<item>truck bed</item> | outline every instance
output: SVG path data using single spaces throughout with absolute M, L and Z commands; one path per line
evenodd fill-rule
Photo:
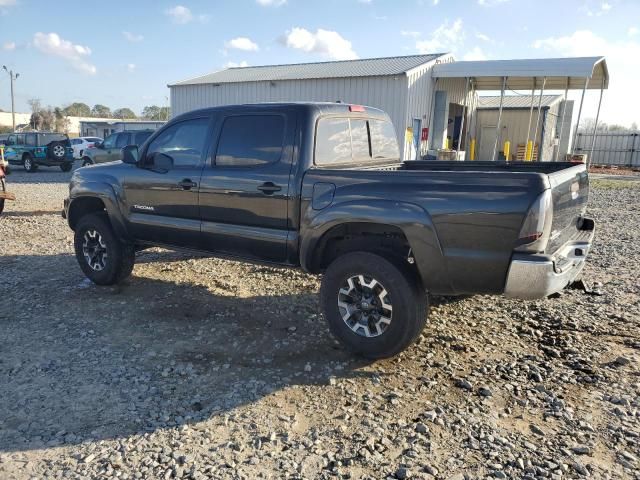
M 310 168 L 305 175 L 303 185 L 303 216 L 311 220 L 323 213 L 305 208 L 304 199 L 312 196 L 313 185 L 319 183 L 335 185 L 332 209 L 345 205 L 342 215 L 348 215 L 348 205 L 366 198 L 372 209 L 377 202 L 390 202 L 396 206 L 397 222 L 402 222 L 403 206 L 419 207 L 425 216 L 424 222 L 433 226 L 437 239 L 437 247 L 443 259 L 443 264 L 437 271 L 449 280 L 439 279 L 436 293 L 451 294 L 482 293 L 503 293 L 510 261 L 525 217 L 530 207 L 545 190 L 551 189 L 553 201 L 553 218 L 551 240 L 543 254 L 552 254 L 579 231 L 579 219 L 584 212 L 588 195 L 588 178 L 585 165 L 568 163 L 511 162 L 507 163 L 487 162 L 408 161 L 403 163 L 371 166 L 353 165 L 349 168 Z M 357 222 L 359 212 L 353 212 L 353 218 Z M 429 258 L 428 262 L 437 262 L 435 258 Z

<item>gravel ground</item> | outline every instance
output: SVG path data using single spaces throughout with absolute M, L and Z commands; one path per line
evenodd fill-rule
M 155 249 L 140 253 L 131 280 L 119 288 L 96 287 L 84 279 L 72 254 L 72 234 L 59 214 L 70 174 L 44 168 L 34 175 L 16 171 L 8 180 L 18 197 L 0 218 L 0 235 L 3 300 L 0 304 L 0 478 L 202 478 L 243 479 L 266 478 L 430 478 L 462 480 L 472 478 L 640 478 L 640 332 L 640 252 L 640 182 L 594 181 L 590 211 L 598 222 L 597 239 L 586 268 L 586 277 L 602 282 L 602 297 L 571 290 L 551 300 L 527 302 L 484 296 L 461 299 L 433 298 L 429 323 L 418 343 L 396 359 L 370 363 L 351 357 L 333 341 L 318 311 L 318 279 L 296 271 L 256 266 Z

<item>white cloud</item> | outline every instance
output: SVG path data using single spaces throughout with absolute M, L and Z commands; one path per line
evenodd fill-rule
M 303 51 L 309 53 L 316 53 L 331 59 L 342 60 L 359 58 L 352 46 L 351 42 L 342 37 L 338 32 L 321 29 L 317 29 L 315 33 L 299 27 L 294 27 L 285 34 L 280 40 L 287 47 Z
M 177 5 L 177 6 L 169 8 L 165 10 L 165 15 L 171 17 L 173 22 L 177 24 L 186 24 L 191 22 L 194 18 L 193 14 L 189 8 L 181 5 Z
M 226 42 L 225 43 L 225 47 L 229 49 L 236 49 L 246 51 L 259 51 L 259 46 L 254 42 L 250 39 L 246 37 L 238 37 Z
M 534 48 L 548 52 L 554 56 L 568 56 L 575 57 L 601 55 L 605 56 L 611 77 L 609 87 L 604 96 L 602 111 L 602 117 L 606 121 L 629 125 L 634 121 L 640 121 L 640 98 L 630 93 L 637 89 L 637 79 L 640 75 L 640 63 L 630 60 L 636 58 L 640 58 L 640 42 L 632 39 L 617 41 L 610 41 L 588 30 L 579 30 L 569 35 L 558 37 L 551 37 L 538 40 L 533 44 Z M 597 106 L 597 93 L 589 92 L 585 101 L 585 111 L 582 118 L 595 117 L 595 110 Z
M 440 0 L 433 0 L 433 6 L 437 6 L 438 5 Z
M 0 0 L 0 7 L 5 7 L 12 6 L 17 4 L 17 0 Z
M 247 67 L 250 65 L 245 61 L 238 62 L 230 61 L 226 62 L 223 66 L 223 68 L 234 68 L 243 67 Z
M 136 67 L 136 65 L 132 63 L 130 63 L 126 65 L 128 72 L 132 73 L 133 72 L 135 71 Z
M 478 5 L 488 7 L 492 7 L 509 1 L 511 0 L 477 0 Z
M 192 22 L 193 21 L 197 21 L 201 23 L 206 23 L 211 19 L 210 15 L 204 14 L 194 15 L 192 11 L 189 8 L 182 5 L 176 5 L 176 6 L 169 8 L 164 11 L 164 14 L 171 18 L 172 22 L 176 24 L 184 25 Z
M 416 38 L 420 36 L 421 35 L 420 32 L 416 31 L 409 31 L 403 30 L 400 32 L 402 36 L 404 36 Z
M 257 3 L 262 6 L 270 6 L 277 7 L 281 6 L 285 4 L 287 0 L 256 0 Z
M 44 54 L 59 57 L 65 59 L 73 67 L 82 72 L 93 75 L 97 70 L 95 66 L 86 61 L 86 57 L 91 56 L 91 51 L 89 47 L 79 45 L 63 39 L 56 33 L 47 33 L 37 32 L 33 38 L 33 45 Z
M 485 60 L 489 57 L 484 53 L 480 47 L 476 46 L 469 51 L 465 54 L 462 56 L 463 60 L 468 61 L 472 61 Z
M 365 4 L 371 4 L 372 2 L 372 0 L 356 0 L 360 3 Z
M 130 32 L 127 31 L 123 31 L 122 33 L 125 39 L 128 41 L 133 43 L 142 41 L 144 39 L 143 35 Z
M 591 9 L 590 7 L 586 5 L 580 8 L 580 10 L 584 11 L 588 16 L 593 17 L 598 17 L 607 14 L 612 9 L 612 5 L 606 1 L 599 4 L 595 10 Z
M 463 44 L 465 35 L 463 29 L 463 23 L 461 19 L 456 19 L 451 25 L 447 20 L 442 24 L 432 33 L 431 38 L 424 40 L 416 41 L 416 49 L 421 53 L 441 53 L 445 51 L 454 51 Z
M 632 37 L 638 35 L 639 32 L 640 34 L 640 30 L 636 27 L 630 27 L 628 30 L 628 36 Z
M 16 49 L 16 43 L 11 41 L 9 41 L 2 44 L 2 50 L 7 51 L 12 51 Z
M 487 35 L 482 33 L 476 33 L 476 38 L 485 42 L 492 42 L 491 38 Z

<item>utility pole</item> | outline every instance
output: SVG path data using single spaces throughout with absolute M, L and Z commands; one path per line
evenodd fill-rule
M 19 73 L 14 74 L 13 70 L 9 70 L 4 64 L 3 69 L 9 74 L 11 81 L 10 80 L 11 88 L 11 98 L 12 120 L 12 128 L 14 132 L 16 125 L 15 122 L 15 112 L 14 89 L 14 81 L 19 77 Z

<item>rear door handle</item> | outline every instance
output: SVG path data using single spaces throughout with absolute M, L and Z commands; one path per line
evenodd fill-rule
M 275 192 L 281 191 L 282 188 L 280 186 L 276 185 L 272 182 L 267 182 L 257 187 L 257 189 L 268 195 L 272 194 Z
M 189 179 L 184 179 L 177 184 L 184 190 L 189 190 L 193 188 L 197 187 L 197 183 L 193 182 Z

